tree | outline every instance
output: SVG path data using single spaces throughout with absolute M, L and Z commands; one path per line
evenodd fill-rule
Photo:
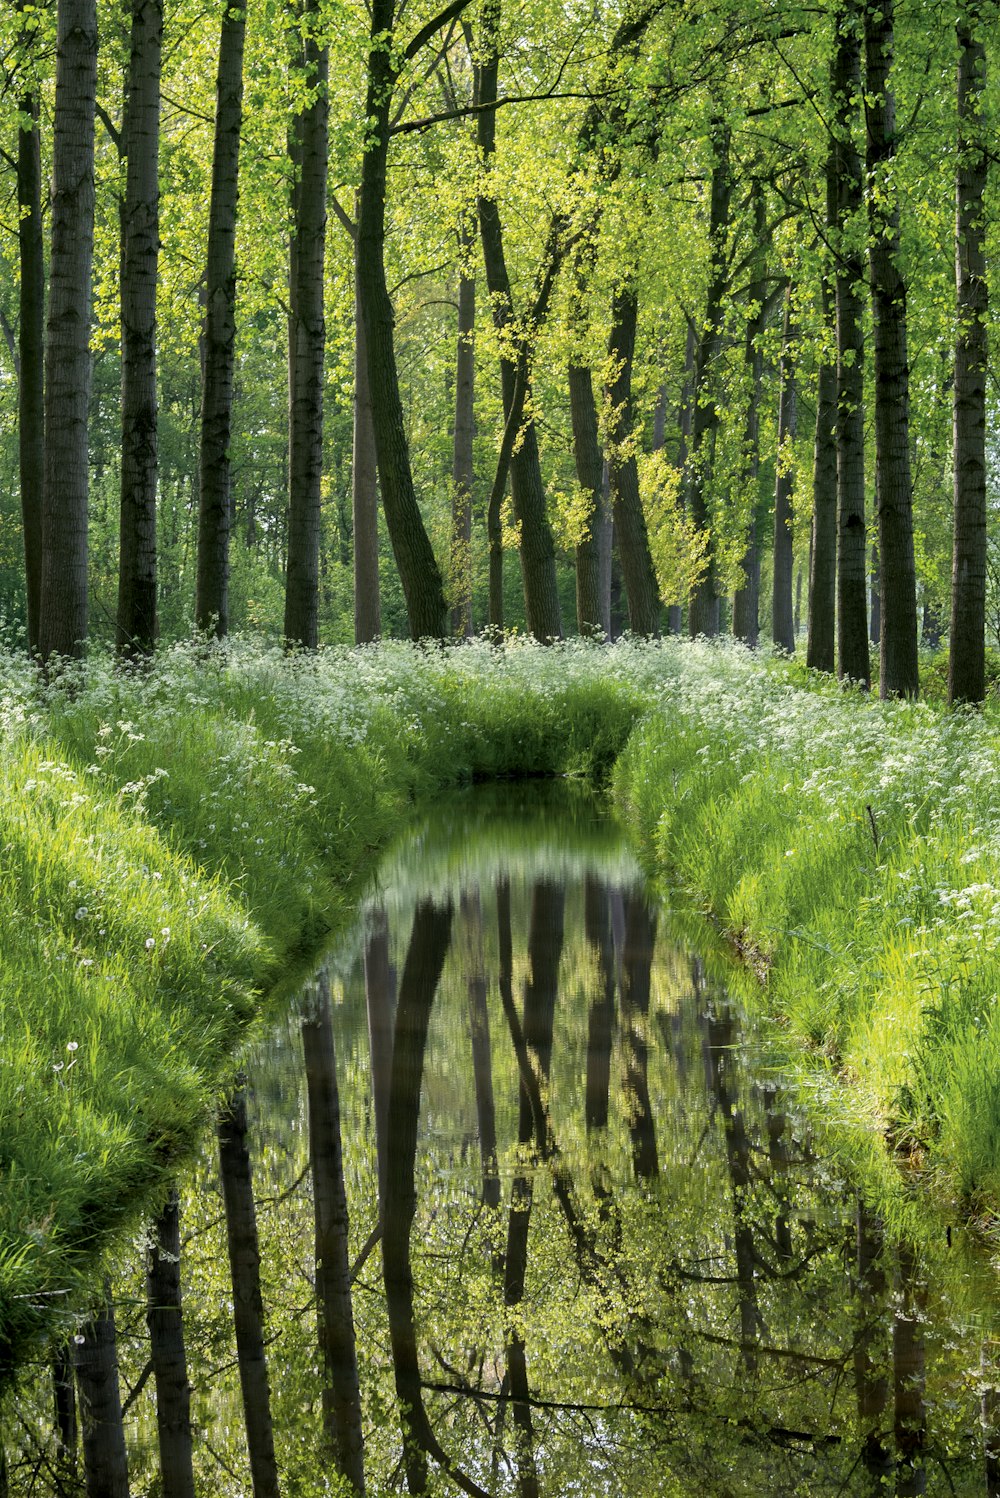
M 22 21 L 20 37 L 22 50 L 17 166 L 19 264 L 18 413 L 19 464 L 27 604 L 28 649 L 32 655 L 38 650 L 42 559 L 42 526 L 45 459 L 44 426 L 44 359 L 45 271 L 41 193 L 42 175 L 38 84 L 34 75 L 38 15 L 30 11 L 27 0 L 17 0 Z
M 172 1190 L 153 1227 L 147 1258 L 147 1321 L 150 1337 L 150 1350 L 156 1387 L 156 1408 L 161 1481 L 164 1498 L 195 1498 L 189 1382 L 182 1320 L 180 1215 L 178 1191 Z
M 791 654 L 795 648 L 793 601 L 793 522 L 792 499 L 794 483 L 793 445 L 797 434 L 797 382 L 795 365 L 797 332 L 794 321 L 791 287 L 787 285 L 785 295 L 779 387 L 778 446 L 774 517 L 772 638 L 776 645 Z
M 634 276 L 628 275 L 616 285 L 612 295 L 612 313 L 609 355 L 612 371 L 608 389 L 610 436 L 608 458 L 615 531 L 627 594 L 630 629 L 638 636 L 655 637 L 659 635 L 660 601 L 641 502 L 634 442 L 632 400 L 632 377 L 638 309 L 638 294 Z

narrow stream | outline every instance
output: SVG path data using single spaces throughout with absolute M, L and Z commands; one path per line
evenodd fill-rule
M 619 830 L 583 795 L 564 788 L 508 786 L 459 795 L 437 808 L 388 855 L 355 923 L 291 1013 L 248 1057 L 248 1139 L 260 1242 L 267 1384 L 255 1386 L 257 1434 L 270 1409 L 283 1494 L 351 1493 L 338 1465 L 374 1494 L 676 1495 L 1000 1494 L 1000 1471 L 988 1452 L 994 1435 L 995 1276 L 985 1256 L 943 1230 L 940 1254 L 890 1242 L 839 1171 L 818 1157 L 809 1124 L 757 1059 L 737 1008 L 675 939 Z M 248 1292 L 231 1281 L 216 1140 L 210 1139 L 181 1196 L 181 1262 L 198 1493 L 251 1493 L 233 1316 Z M 160 1493 L 141 1245 L 114 1284 L 132 1493 Z M 17 1435 L 6 1438 L 11 1493 L 82 1492 L 81 1459 L 55 1451 L 46 1369 L 25 1385 Z M 325 1353 L 317 1333 L 317 1297 L 324 1308 Z

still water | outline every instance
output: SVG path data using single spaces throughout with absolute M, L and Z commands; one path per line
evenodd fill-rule
M 994 1461 L 994 1277 L 988 1254 L 941 1230 L 939 1251 L 892 1240 L 837 1167 L 823 1160 L 809 1120 L 762 1061 L 737 1008 L 672 932 L 621 834 L 588 797 L 557 788 L 506 786 L 455 797 L 426 817 L 387 855 L 353 925 L 288 1015 L 250 1051 L 245 1092 L 265 1323 L 250 1429 L 272 1425 L 277 1481 L 283 1494 L 396 1493 L 519 1495 L 784 1495 L 1000 1493 Z M 279 1490 L 258 1466 L 252 1487 L 240 1384 L 250 1356 L 233 1343 L 233 1308 L 246 1315 L 250 1290 L 231 1279 L 217 1141 L 209 1140 L 181 1195 L 181 1269 L 197 1492 L 231 1494 Z M 161 1494 L 141 1244 L 113 1284 L 132 1492 Z M 8 1446 L 11 1493 L 82 1492 L 80 1455 L 54 1451 L 43 1371 L 25 1388 L 19 1435 Z

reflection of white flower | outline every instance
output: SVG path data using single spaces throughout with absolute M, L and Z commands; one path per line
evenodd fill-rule
M 145 947 L 147 951 L 152 950 L 155 946 L 155 939 L 152 937 L 148 937 L 145 941 Z
M 88 913 L 88 908 L 85 906 L 80 906 L 75 912 L 75 919 L 79 921 L 85 918 Z

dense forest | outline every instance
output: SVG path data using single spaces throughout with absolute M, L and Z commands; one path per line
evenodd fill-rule
M 950 698 L 983 697 L 985 639 L 1000 638 L 1000 581 L 987 502 L 990 316 L 988 302 L 991 0 L 909 6 L 838 0 L 820 6 L 637 0 L 607 7 L 455 0 L 441 8 L 308 0 L 254 0 L 254 4 L 13 0 L 0 15 L 3 73 L 0 313 L 6 353 L 0 409 L 0 568 L 7 625 L 46 659 L 103 638 L 130 655 L 192 630 L 256 629 L 305 647 L 396 634 L 441 637 L 506 626 L 549 640 L 567 633 L 732 633 L 807 652 L 808 664 L 906 696 L 918 691 L 918 641 L 935 649 L 950 630 Z

